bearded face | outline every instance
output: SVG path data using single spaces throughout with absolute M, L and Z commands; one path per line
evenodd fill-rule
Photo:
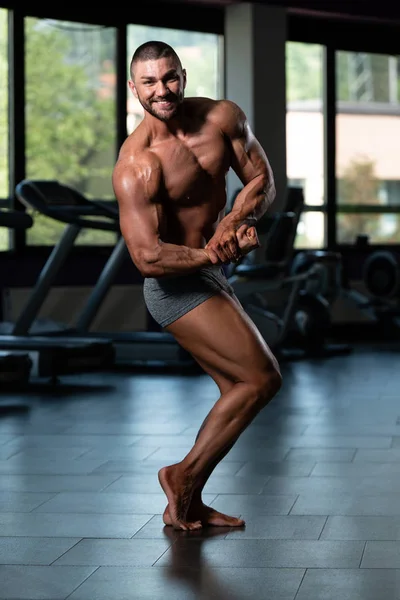
M 186 73 L 173 57 L 154 60 L 140 61 L 134 66 L 134 80 L 130 81 L 129 85 L 132 91 L 146 111 L 157 119 L 166 122 L 176 116 L 183 101 L 186 82 Z

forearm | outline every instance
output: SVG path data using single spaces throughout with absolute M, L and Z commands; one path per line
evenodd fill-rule
M 273 180 L 264 176 L 266 175 L 259 175 L 250 181 L 240 192 L 236 198 L 230 213 L 225 218 L 235 223 L 238 227 L 242 224 L 247 222 L 250 225 L 255 225 L 260 218 L 266 213 L 275 198 L 275 186 Z
M 198 271 L 200 268 L 213 264 L 206 251 L 202 249 L 186 247 L 188 246 L 165 243 L 160 240 L 156 249 L 152 250 L 138 251 L 129 251 L 136 265 L 144 277 L 160 278 L 185 275 Z

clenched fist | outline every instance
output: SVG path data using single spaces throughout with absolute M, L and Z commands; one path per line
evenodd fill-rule
M 237 260 L 240 256 L 240 250 L 237 238 L 235 225 L 228 220 L 222 220 L 217 227 L 213 237 L 208 242 L 205 248 L 211 259 L 214 264 L 228 264 Z
M 243 256 L 247 254 L 256 248 L 260 247 L 260 243 L 258 237 L 257 232 L 254 226 L 248 227 L 248 224 L 244 224 L 237 230 L 236 235 L 237 239 L 240 250 L 240 255 Z
M 255 227 L 244 223 L 236 230 L 233 228 L 226 228 L 223 231 L 225 235 L 214 236 L 205 247 L 204 250 L 213 264 L 228 264 L 231 262 L 237 263 L 241 257 L 244 256 L 256 248 L 260 247 L 260 243 L 258 237 Z

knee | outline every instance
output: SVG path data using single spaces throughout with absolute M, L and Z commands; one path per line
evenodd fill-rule
M 267 370 L 263 377 L 261 382 L 262 386 L 260 389 L 261 396 L 267 403 L 278 393 L 282 386 L 282 376 L 280 370 L 276 365 Z
M 282 386 L 282 376 L 278 365 L 273 364 L 262 370 L 254 374 L 253 383 L 257 404 L 262 408 L 266 406 L 279 391 Z

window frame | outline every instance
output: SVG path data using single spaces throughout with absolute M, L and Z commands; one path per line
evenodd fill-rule
M 324 149 L 325 204 L 315 207 L 305 206 L 305 212 L 318 210 L 326 215 L 325 250 L 338 251 L 346 254 L 359 251 L 355 245 L 338 243 L 337 226 L 337 215 L 346 212 L 346 214 L 366 213 L 377 214 L 400 214 L 400 207 L 390 205 L 373 207 L 369 205 L 345 205 L 337 203 L 336 140 L 337 97 L 336 90 L 336 53 L 342 51 L 400 56 L 400 49 L 398 43 L 398 27 L 394 24 L 369 20 L 355 19 L 299 14 L 289 10 L 287 42 L 298 42 L 323 45 L 324 50 L 323 73 Z M 368 248 L 372 251 L 380 247 L 400 250 L 400 244 L 379 244 L 369 243 Z
M 76 9 L 64 6 L 47 9 L 42 6 L 26 8 L 16 8 L 4 1 L 0 7 L 8 10 L 9 106 L 9 198 L 0 198 L 0 206 L 25 211 L 25 207 L 16 199 L 13 192 L 18 182 L 25 178 L 26 171 L 25 158 L 26 137 L 25 106 L 25 65 L 24 56 L 25 52 L 24 19 L 28 17 L 59 20 L 111 27 L 116 29 L 116 136 L 115 159 L 123 142 L 126 138 L 126 128 L 127 108 L 126 104 L 127 58 L 127 25 L 136 24 L 212 33 L 224 36 L 224 9 L 220 7 L 185 5 L 171 11 L 171 5 L 167 3 L 158 5 L 156 12 L 153 5 L 138 5 L 135 9 L 135 21 L 132 21 L 131 11 L 122 7 L 115 7 L 111 14 L 106 8 L 97 10 L 95 15 L 89 10 L 82 7 Z M 39 246 L 28 245 L 25 231 L 10 232 L 10 246 L 8 252 L 22 256 L 29 248 L 29 253 L 44 257 L 48 255 L 51 245 Z M 73 253 L 103 254 L 112 248 L 112 244 L 91 246 L 74 246 Z M 223 49 L 223 42 L 218 50 Z
M 291 36 L 290 29 L 288 26 L 288 37 L 285 43 L 294 42 L 316 44 L 322 47 L 322 98 L 323 132 L 323 168 L 324 190 L 324 201 L 322 204 L 314 205 L 305 203 L 302 212 L 304 213 L 317 212 L 323 214 L 325 228 L 323 237 L 325 242 L 322 249 L 329 247 L 329 240 L 327 244 L 327 238 L 330 239 L 332 234 L 329 229 L 330 225 L 329 216 L 330 211 L 327 199 L 329 196 L 327 192 L 327 176 L 328 162 L 327 160 L 329 149 L 326 142 L 328 140 L 326 126 L 328 117 L 326 107 L 328 90 L 327 85 L 326 70 L 327 72 L 327 50 L 323 43 L 310 41 L 304 42 L 300 39 L 292 39 Z M 296 247 L 296 252 L 306 250 L 310 248 Z
M 398 25 L 394 23 L 355 19 L 300 14 L 289 9 L 287 16 L 288 35 L 286 41 L 320 44 L 324 47 L 324 90 L 325 136 L 324 149 L 325 171 L 325 204 L 318 206 L 306 206 L 305 210 L 323 212 L 326 216 L 326 248 L 330 250 L 344 250 L 347 245 L 337 244 L 336 217 L 338 212 L 336 194 L 336 51 L 348 51 L 395 55 L 400 55 L 398 43 Z M 66 6 L 49 8 L 37 7 L 24 10 L 13 7 L 12 3 L 3 2 L 1 6 L 9 11 L 9 43 L 10 85 L 9 89 L 10 183 L 10 198 L 0 198 L 0 206 L 24 210 L 11 193 L 15 186 L 25 175 L 24 58 L 24 17 L 49 18 L 115 27 L 117 39 L 116 60 L 117 85 L 116 92 L 117 128 L 116 157 L 119 148 L 126 136 L 126 62 L 127 26 L 133 22 L 128 16 L 127 9 L 118 8 L 110 15 L 106 8 L 98 10 L 94 16 L 92 12 L 83 8 L 78 11 Z M 224 35 L 224 6 L 200 6 L 191 4 L 179 6 L 179 11 L 172 11 L 169 3 L 159 4 L 156 12 L 153 6 L 138 6 L 134 23 Z M 12 244 L 9 250 L 20 253 L 27 249 L 25 232 L 12 233 Z M 49 246 L 29 246 L 29 251 L 48 253 Z M 94 247 L 90 250 L 99 253 L 109 249 L 109 245 Z M 380 214 L 399 211 L 382 206 Z M 78 247 L 73 250 L 79 252 L 88 250 L 90 246 Z M 384 246 L 400 248 L 400 244 Z

